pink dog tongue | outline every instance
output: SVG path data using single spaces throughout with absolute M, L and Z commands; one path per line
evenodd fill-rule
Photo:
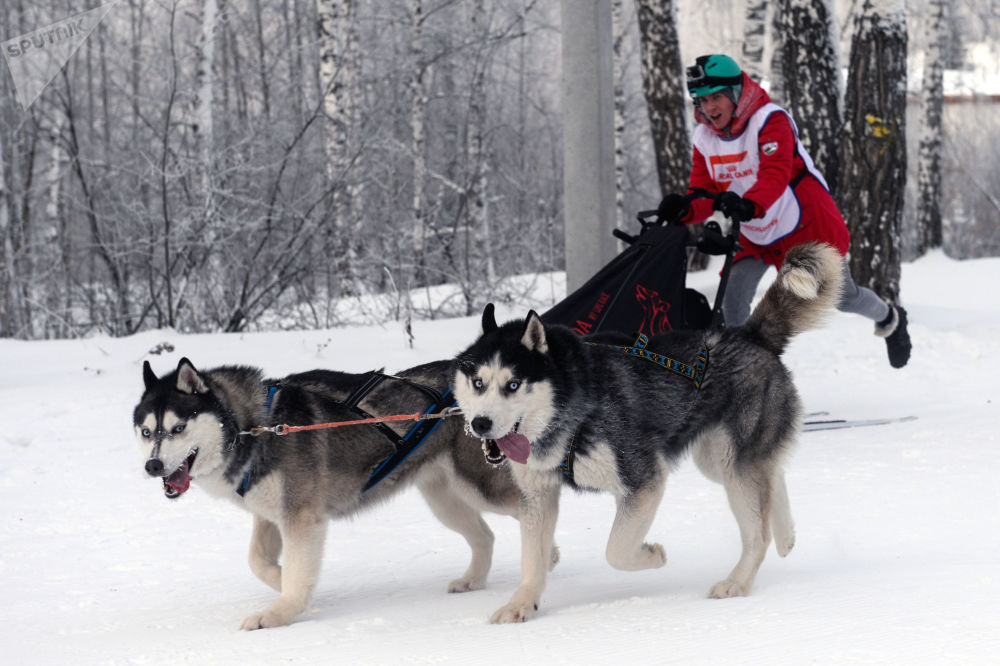
M 164 479 L 164 484 L 169 486 L 178 494 L 182 494 L 188 490 L 192 479 L 188 473 L 188 461 L 185 461 L 177 471 Z
M 496 440 L 498 446 L 508 458 L 518 463 L 523 464 L 527 462 L 530 452 L 530 442 L 523 434 L 512 432 Z

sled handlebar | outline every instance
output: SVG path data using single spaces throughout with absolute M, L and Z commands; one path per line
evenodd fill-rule
M 742 248 L 738 245 L 739 231 L 739 223 L 729 218 L 730 224 L 729 233 L 723 233 L 722 228 L 716 220 L 710 220 L 706 222 L 701 236 L 697 239 L 696 246 L 703 253 L 715 255 L 727 254 L 733 249 L 738 250 Z M 642 227 L 639 234 L 633 235 L 617 228 L 612 231 L 613 236 L 629 244 L 634 244 L 642 234 L 651 226 L 661 226 L 665 224 L 681 224 L 679 220 L 665 220 L 659 216 L 659 211 L 654 209 L 637 212 L 636 218 Z M 720 194 L 699 188 L 695 188 L 685 196 L 689 203 L 697 199 L 707 199 L 716 200 Z

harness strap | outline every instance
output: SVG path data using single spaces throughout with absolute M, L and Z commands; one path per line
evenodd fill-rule
M 391 473 L 414 452 L 418 449 L 441 423 L 443 419 L 438 418 L 419 421 L 406 435 L 401 438 L 393 432 L 394 437 L 399 439 L 395 443 L 396 451 L 390 456 L 381 462 L 372 473 L 362 490 L 363 493 L 369 490 L 380 482 Z M 424 413 L 432 413 L 441 403 L 435 401 Z M 450 392 L 449 388 L 441 397 L 442 403 Z M 458 404 L 453 400 L 451 406 Z
M 694 382 L 694 392 L 697 393 L 700 389 L 708 363 L 709 352 L 707 347 L 704 343 L 700 349 L 693 364 L 688 364 L 646 349 L 649 339 L 647 335 L 640 332 L 632 346 L 613 345 L 593 342 L 585 342 L 584 344 L 614 348 L 631 355 L 651 361 L 670 371 L 680 375 Z
M 567 446 L 563 461 L 560 465 L 563 475 L 570 481 L 575 483 L 573 468 L 575 457 L 575 446 L 576 440 L 582 426 L 579 426 L 573 433 Z
M 377 466 L 371 474 L 361 492 L 367 492 L 390 474 L 418 448 L 440 424 L 441 419 L 427 419 L 418 422 L 402 437 L 386 424 L 381 422 L 373 424 L 389 441 L 395 451 Z M 446 396 L 451 392 L 448 388 L 443 395 L 432 388 L 403 377 L 388 375 L 378 371 L 370 371 L 366 379 L 344 401 L 345 406 L 364 418 L 375 418 L 367 412 L 361 409 L 358 405 L 366 396 L 386 379 L 396 379 L 420 391 L 429 397 L 432 403 L 424 413 L 429 414 L 440 406 L 444 407 Z M 450 406 L 454 407 L 457 403 L 452 401 Z
M 241 482 L 237 487 L 235 492 L 241 497 L 244 497 L 246 493 L 250 488 L 252 484 L 255 460 L 251 459 L 251 462 Z M 279 383 L 275 382 L 267 385 L 268 389 L 265 411 L 265 420 L 270 411 L 274 397 L 280 387 Z
M 614 348 L 633 356 L 643 358 L 661 366 L 692 381 L 696 396 L 700 390 L 709 361 L 709 351 L 706 344 L 702 344 L 693 364 L 687 364 L 646 349 L 649 339 L 647 335 L 640 332 L 632 346 L 624 346 L 590 342 L 584 342 L 584 344 Z M 582 428 L 582 423 L 573 433 L 567 445 L 563 460 L 560 467 L 564 476 L 571 482 L 575 483 L 573 468 L 575 457 L 577 439 Z
M 389 376 L 377 371 L 370 371 L 360 385 L 343 401 L 344 405 L 363 418 L 375 418 L 370 414 L 357 406 L 365 397 Z M 401 437 L 385 423 L 380 422 L 373 424 L 383 435 L 389 439 L 394 448 L 398 448 Z
M 390 474 L 415 451 L 416 451 L 441 423 L 441 418 L 419 420 L 405 435 L 401 436 L 383 422 L 369 424 L 376 428 L 387 438 L 395 452 L 382 461 L 373 471 L 365 485 L 362 492 L 369 490 Z M 436 390 L 403 377 L 388 375 L 372 370 L 341 404 L 363 418 L 375 418 L 357 405 L 370 393 L 386 379 L 396 379 L 422 392 L 431 399 L 432 403 L 424 413 L 430 414 L 440 407 L 453 407 L 458 403 L 452 400 L 449 406 L 445 404 L 450 388 L 442 394 Z M 253 484 L 254 476 L 254 466 L 252 462 L 235 492 L 243 498 Z M 265 415 L 269 414 L 275 394 L 280 387 L 280 383 L 269 384 Z
M 371 371 L 366 374 L 365 379 L 358 386 L 342 403 L 351 408 L 355 408 L 360 401 L 365 397 L 387 377 L 379 371 Z

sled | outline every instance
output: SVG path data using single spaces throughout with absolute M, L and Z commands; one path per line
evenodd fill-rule
M 692 239 L 686 226 L 678 221 L 661 219 L 656 210 L 639 211 L 636 218 L 641 226 L 639 234 L 634 236 L 616 228 L 612 235 L 630 245 L 583 285 L 541 315 L 543 322 L 568 326 L 581 336 L 604 332 L 657 335 L 676 330 L 697 330 L 723 326 L 722 301 L 734 256 L 739 250 L 739 223 L 730 223 L 728 233 L 723 233 L 720 224 L 713 220 L 706 222 L 700 238 Z M 709 308 L 707 297 L 686 285 L 688 247 L 696 247 L 705 254 L 726 255 L 714 304 Z M 689 198 L 715 198 L 715 193 L 697 189 Z

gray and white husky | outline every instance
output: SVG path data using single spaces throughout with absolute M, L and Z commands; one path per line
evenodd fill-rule
M 158 379 L 146 361 L 143 373 L 145 390 L 134 412 L 135 432 L 148 475 L 162 479 L 166 497 L 175 498 L 187 491 L 192 480 L 216 497 L 228 499 L 254 515 L 249 563 L 255 575 L 281 594 L 275 602 L 246 618 L 241 627 L 247 630 L 285 625 L 308 606 L 319 573 L 328 519 L 350 516 L 415 483 L 438 520 L 466 538 L 473 554 L 467 571 L 447 587 L 453 593 L 483 588 L 491 565 L 494 538 L 480 511 L 519 516 L 519 491 L 509 472 L 491 467 L 476 448 L 477 440 L 466 436 L 461 419 L 442 419 L 419 446 L 380 482 L 366 490 L 376 470 L 394 454 L 393 436 L 368 425 L 252 437 L 243 433 L 255 426 L 304 425 L 359 419 L 359 413 L 344 403 L 348 398 L 368 415 L 411 413 L 428 407 L 432 396 L 448 391 L 450 361 L 441 361 L 413 368 L 391 377 L 377 373 L 362 375 L 316 370 L 266 382 L 258 368 L 228 366 L 200 372 L 185 357 L 171 373 Z M 411 422 L 391 426 L 399 436 L 416 426 Z M 450 398 L 435 411 L 453 404 Z
M 493 623 L 525 621 L 537 612 L 552 544 L 561 486 L 611 492 L 618 506 L 605 553 L 609 563 L 619 570 L 638 570 L 664 566 L 666 558 L 662 545 L 644 542 L 663 493 L 667 474 L 685 452 L 691 451 L 698 467 L 707 477 L 723 484 L 740 529 L 743 553 L 732 572 L 709 589 L 709 597 L 722 598 L 749 594 L 773 534 L 779 555 L 785 556 L 794 546 L 794 529 L 781 463 L 800 431 L 801 405 L 791 377 L 779 357 L 794 334 L 816 325 L 839 302 L 842 257 L 827 245 L 808 244 L 790 252 L 780 274 L 744 325 L 724 330 L 676 332 L 648 339 L 585 340 L 563 326 L 545 326 L 536 313 L 497 327 L 491 305 L 484 311 L 481 338 L 457 357 L 453 385 L 458 403 L 473 434 L 490 441 L 515 463 L 509 465 L 521 490 L 522 580 L 511 601 L 492 616 Z

